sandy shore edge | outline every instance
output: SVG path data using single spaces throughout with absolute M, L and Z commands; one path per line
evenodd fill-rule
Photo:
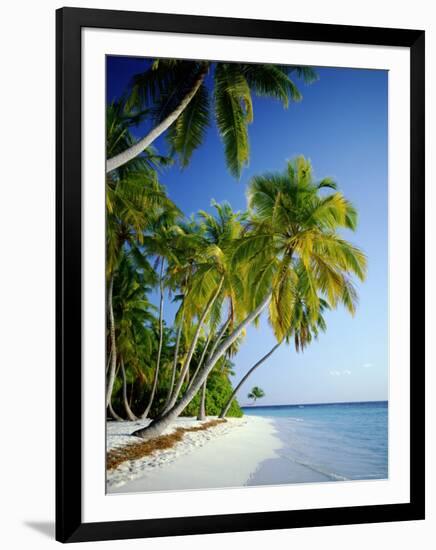
M 207 488 L 236 487 L 247 485 L 255 473 L 264 462 L 278 457 L 277 451 L 284 445 L 278 435 L 277 427 L 273 419 L 253 416 L 245 416 L 239 419 L 230 418 L 227 422 L 206 430 L 184 434 L 183 440 L 171 448 L 137 460 L 125 462 L 107 473 L 107 493 L 141 492 Z M 146 425 L 143 420 L 135 422 L 109 422 L 107 426 L 107 450 L 139 442 L 138 439 L 130 435 L 137 427 Z M 191 427 L 200 425 L 196 418 L 180 418 L 164 433 L 170 433 L 178 427 Z M 215 417 L 208 417 L 204 422 L 211 421 Z

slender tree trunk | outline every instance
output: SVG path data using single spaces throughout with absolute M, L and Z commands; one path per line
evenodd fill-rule
M 211 336 L 211 332 L 209 332 L 207 339 L 203 348 L 202 353 L 195 371 L 193 375 L 192 376 L 191 380 L 188 385 L 187 389 L 189 389 L 198 373 L 204 361 L 208 347 L 210 343 Z
M 111 364 L 112 351 L 110 349 L 108 360 L 106 366 L 106 376 L 108 372 Z
M 134 386 L 134 382 L 132 382 L 130 389 L 129 406 L 131 409 L 133 401 Z
M 281 345 L 282 341 L 275 345 L 272 349 L 250 368 L 235 388 L 230 397 L 223 408 L 218 418 L 224 418 L 227 414 L 232 402 L 236 396 L 236 395 L 242 386 L 253 372 L 267 360 L 275 351 Z
M 149 133 L 128 149 L 108 160 L 107 159 L 106 172 L 109 172 L 123 165 L 137 156 L 153 143 L 156 139 L 172 125 L 188 105 L 199 89 L 207 73 L 208 66 L 206 64 L 201 71 L 191 90 L 187 93 L 175 110 L 170 114 L 160 123 L 152 129 Z
M 118 421 L 123 421 L 124 419 L 117 414 L 114 410 L 112 406 L 111 401 L 108 406 L 108 409 L 113 418 Z
M 224 324 L 221 329 L 215 341 L 209 354 L 209 357 L 212 357 L 215 352 L 218 345 L 222 339 L 230 323 L 230 317 Z M 203 353 L 198 366 L 187 389 L 189 390 L 191 386 L 199 372 L 204 360 L 204 356 L 205 354 Z
M 163 283 L 164 259 L 162 258 L 161 262 L 160 279 L 159 283 L 160 287 L 160 294 L 159 317 L 159 339 L 158 352 L 156 366 L 154 376 L 152 389 L 148 404 L 144 412 L 141 416 L 142 420 L 143 419 L 147 418 L 152 405 L 157 387 L 160 365 L 161 356 L 163 341 L 163 302 L 164 300 Z
M 113 390 L 115 379 L 117 359 L 116 347 L 115 324 L 113 309 L 113 291 L 114 275 L 112 274 L 109 285 L 108 292 L 108 306 L 109 318 L 110 330 L 111 352 L 111 361 L 110 365 L 109 378 L 107 383 L 106 402 L 106 407 L 108 407 L 110 402 Z
M 239 336 L 246 326 L 250 324 L 268 305 L 271 299 L 271 294 L 268 295 L 255 310 L 248 315 L 218 347 L 213 355 L 207 362 L 189 390 L 187 391 L 176 405 L 159 419 L 154 421 L 145 428 L 135 431 L 132 435 L 146 439 L 151 439 L 161 435 L 164 430 L 175 420 L 191 401 L 219 359 L 224 355 L 227 350 Z
M 123 361 L 122 357 L 120 361 L 123 381 L 123 402 L 124 406 L 128 419 L 133 421 L 138 419 L 137 418 L 133 413 L 129 405 L 128 399 L 127 396 L 127 382 L 125 368 L 124 363 L 124 359 Z
M 198 413 L 197 420 L 201 421 L 205 419 L 206 415 L 206 404 L 207 382 L 207 377 L 203 385 L 201 391 L 199 409 Z M 219 343 L 222 339 L 230 323 L 230 317 L 223 325 L 212 347 L 210 354 L 211 357 L 214 353 Z M 196 377 L 200 369 L 204 359 L 205 353 L 203 353 L 198 366 L 193 376 L 191 383 L 188 387 L 189 390 Z
M 167 408 L 164 410 L 164 415 L 174 406 L 179 396 L 186 375 L 189 369 L 190 363 L 195 350 L 202 327 L 211 309 L 221 290 L 223 282 L 223 278 L 222 278 L 215 293 L 211 296 L 201 316 L 186 358 L 177 384 L 175 390 Z
M 111 394 L 108 406 L 107 408 L 114 419 L 118 421 L 124 421 L 124 420 L 121 416 L 116 413 L 113 407 L 112 403 L 112 399 L 113 395 Z M 118 364 L 115 370 L 114 380 L 116 380 L 119 371 L 120 365 Z
M 182 313 L 182 317 L 180 320 L 180 325 L 177 332 L 177 336 L 175 349 L 174 356 L 172 372 L 170 385 L 166 400 L 164 405 L 163 410 L 165 410 L 169 403 L 171 399 L 173 393 L 176 375 L 179 351 L 181 336 L 183 328 L 183 320 L 184 316 Z
M 203 384 L 201 390 L 199 409 L 197 419 L 198 421 L 202 421 L 205 420 L 206 416 L 206 403 L 207 383 L 207 377 Z

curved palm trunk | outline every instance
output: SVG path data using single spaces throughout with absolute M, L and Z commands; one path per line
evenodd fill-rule
M 127 396 L 127 382 L 125 368 L 123 359 L 121 359 L 120 364 L 121 362 L 121 367 L 123 382 L 123 402 L 124 406 L 128 419 L 133 421 L 138 419 L 137 418 L 132 411 L 129 404 Z
M 183 323 L 183 315 L 180 321 L 180 325 L 178 329 L 173 364 L 172 372 L 170 385 L 165 403 L 163 409 L 164 410 L 166 409 L 171 399 L 173 393 L 175 382 L 177 367 L 179 350 L 182 331 Z
M 133 401 L 134 387 L 134 383 L 133 381 L 130 387 L 129 407 L 131 408 L 132 406 Z
M 197 419 L 197 420 L 201 421 L 205 420 L 206 416 L 206 405 L 207 381 L 207 377 L 204 382 L 201 390 L 201 394 L 199 408 Z
M 188 105 L 199 89 L 207 73 L 207 66 L 205 66 L 200 73 L 192 88 L 185 96 L 175 110 L 156 126 L 145 136 L 128 149 L 108 160 L 106 164 L 106 171 L 107 173 L 123 165 L 137 156 L 153 143 L 156 139 L 172 125 Z
M 132 435 L 146 439 L 151 439 L 158 436 L 175 420 L 191 401 L 196 394 L 219 359 L 224 355 L 227 350 L 239 336 L 246 326 L 250 324 L 268 305 L 271 299 L 271 294 L 269 294 L 254 311 L 249 314 L 218 347 L 213 355 L 207 362 L 188 391 L 184 395 L 177 404 L 160 418 L 154 421 L 147 427 L 133 432 Z
M 112 394 L 111 394 L 107 408 L 109 412 L 114 419 L 118 421 L 124 421 L 124 420 L 121 416 L 116 413 L 113 407 L 112 402 Z M 118 364 L 115 370 L 114 381 L 118 375 L 120 365 Z
M 257 362 L 247 372 L 235 388 L 227 402 L 220 413 L 219 418 L 224 418 L 227 414 L 233 400 L 238 392 L 242 386 L 253 372 L 267 360 L 275 351 L 281 344 L 283 342 L 278 342 L 274 347 Z
M 207 381 L 207 377 L 202 387 L 200 399 L 199 410 L 197 420 L 201 421 L 205 419 L 206 415 L 206 405 Z M 209 355 L 212 357 L 216 349 L 229 325 L 231 320 L 229 316 L 229 318 L 222 327 L 213 345 L 211 351 Z M 205 350 L 207 349 L 207 345 L 206 345 L 199 363 L 188 388 L 189 389 L 199 372 L 204 360 L 205 354 Z M 207 343 L 209 343 L 209 338 Z
M 224 279 L 222 278 L 215 293 L 211 296 L 201 316 L 186 358 L 179 379 L 172 397 L 167 408 L 165 410 L 163 416 L 175 406 L 184 382 L 186 376 L 188 372 L 191 360 L 195 350 L 202 327 L 214 303 L 218 297 L 222 287 Z
M 123 421 L 124 419 L 117 414 L 114 410 L 112 406 L 111 401 L 108 406 L 108 409 L 113 418 L 118 421 Z
M 215 352 L 218 345 L 222 339 L 229 325 L 231 320 L 229 316 L 229 319 L 225 322 L 220 331 L 214 343 L 210 352 L 209 357 L 212 357 Z M 190 384 L 187 389 L 191 389 L 190 388 L 196 377 L 197 376 L 204 359 L 203 355 L 202 357 L 199 364 L 192 378 L 192 380 Z
M 189 384 L 187 389 L 189 389 L 198 373 L 204 361 L 208 347 L 209 347 L 211 336 L 211 332 L 210 332 L 205 343 L 200 359 Z
M 112 352 L 110 349 L 108 360 L 106 366 L 106 371 L 105 369 L 106 374 L 106 376 L 108 372 L 111 364 Z
M 222 327 L 214 343 L 210 353 L 210 357 L 212 357 L 216 350 L 218 345 L 221 341 L 231 321 L 231 317 L 229 317 Z
M 113 390 L 115 379 L 117 358 L 116 347 L 115 324 L 113 309 L 113 291 L 114 275 L 111 276 L 108 292 L 108 305 L 109 319 L 110 329 L 111 351 L 111 358 L 109 374 L 109 378 L 107 383 L 106 400 L 106 407 L 109 406 Z
M 154 376 L 152 389 L 148 404 L 145 410 L 141 416 L 142 419 L 147 418 L 153 402 L 157 387 L 160 365 L 161 356 L 163 341 L 163 304 L 164 300 L 163 283 L 164 259 L 162 258 L 161 262 L 160 279 L 159 283 L 160 287 L 160 293 L 159 316 L 159 337 L 158 352 L 155 371 Z

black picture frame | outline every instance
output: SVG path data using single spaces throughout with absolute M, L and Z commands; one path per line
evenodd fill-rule
M 63 542 L 71 542 L 275 529 L 299 527 L 385 522 L 424 519 L 425 513 L 424 473 L 425 469 L 424 416 L 424 196 L 425 167 L 424 160 L 424 118 L 425 102 L 424 69 L 425 31 L 414 30 L 271 21 L 71 8 L 61 8 L 56 12 L 56 110 L 57 247 L 56 274 L 57 291 L 56 330 L 57 354 L 56 411 L 56 540 Z M 262 38 L 406 47 L 410 49 L 411 74 L 410 81 L 410 136 L 411 244 L 410 395 L 410 499 L 409 503 L 238 514 L 91 523 L 82 523 L 81 414 L 77 396 L 81 394 L 82 337 L 81 332 L 82 309 L 81 148 L 81 31 L 83 27 Z

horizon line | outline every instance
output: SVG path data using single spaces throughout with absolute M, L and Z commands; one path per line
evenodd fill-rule
M 240 405 L 241 408 L 259 408 L 276 407 L 299 406 L 309 406 L 326 405 L 349 404 L 377 403 L 388 402 L 388 399 L 379 399 L 375 400 L 365 400 L 349 401 L 327 402 L 322 402 L 314 403 L 316 402 L 306 403 L 292 403 L 264 405 L 253 405 L 249 404 L 245 405 Z

